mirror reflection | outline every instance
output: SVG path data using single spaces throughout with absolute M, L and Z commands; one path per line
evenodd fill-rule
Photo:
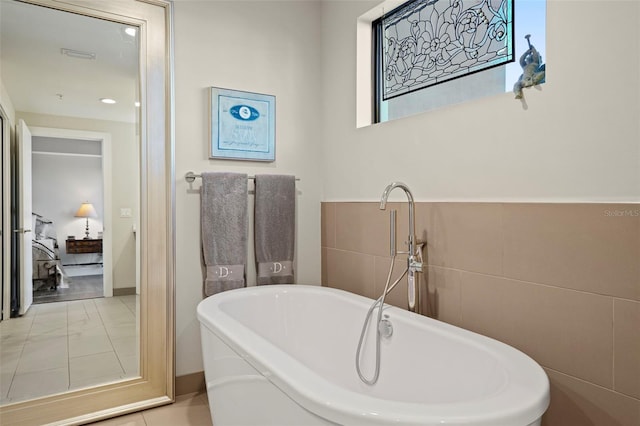
M 3 158 L 3 168 L 11 164 L 10 182 L 3 182 L 3 190 L 11 193 L 9 206 L 3 204 L 3 216 L 9 216 L 10 232 L 2 228 L 3 247 L 10 247 L 11 256 L 3 254 L 3 270 L 11 270 L 2 284 L 0 405 L 139 376 L 139 344 L 140 244 L 135 232 L 139 229 L 139 41 L 136 27 L 9 0 L 0 0 L 0 75 L 3 121 L 8 120 L 11 137 L 3 133 L 3 142 L 10 145 L 8 158 Z

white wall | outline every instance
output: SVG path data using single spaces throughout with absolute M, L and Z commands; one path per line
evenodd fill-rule
M 320 105 L 322 101 L 320 87 L 320 6 L 319 2 L 263 1 L 176 1 L 174 11 L 175 35 L 176 245 L 176 374 L 180 376 L 202 370 L 199 324 L 196 317 L 196 307 L 202 297 L 199 179 L 191 186 L 184 181 L 185 172 L 221 171 L 242 172 L 252 175 L 258 173 L 293 174 L 299 177 L 297 205 L 297 282 L 313 284 L 320 284 L 320 216 L 321 182 L 320 170 L 321 137 Z M 276 95 L 276 161 L 272 163 L 208 160 L 208 90 L 211 86 Z M 249 285 L 256 281 L 251 269 L 248 275 Z
M 540 90 L 525 90 L 526 106 L 514 99 L 511 93 L 441 109 L 407 118 L 359 129 L 355 127 L 356 61 L 356 18 L 381 2 L 377 1 L 326 1 L 322 2 L 323 114 L 323 160 L 324 200 L 378 200 L 385 186 L 393 180 L 402 180 L 410 186 L 418 200 L 640 201 L 640 5 L 640 1 L 581 1 L 547 0 L 547 81 Z
M 191 188 L 183 179 L 186 171 L 234 171 L 250 173 L 292 173 L 300 177 L 298 204 L 298 282 L 320 283 L 319 201 L 378 200 L 385 186 L 394 179 L 407 182 L 418 200 L 640 201 L 640 90 L 639 1 L 577 1 L 549 0 L 547 23 L 547 82 L 540 91 L 526 89 L 524 106 L 510 93 L 356 130 L 356 18 L 380 2 L 376 1 L 205 1 L 179 0 L 175 2 L 176 219 L 176 347 L 178 376 L 202 370 L 199 331 L 195 310 L 202 297 L 198 180 Z M 277 161 L 271 164 L 208 160 L 208 86 L 268 93 L 277 96 Z
M 15 122 L 15 111 L 13 103 L 1 79 L 0 80 L 0 104 L 4 109 L 4 110 L 7 115 L 12 127 Z

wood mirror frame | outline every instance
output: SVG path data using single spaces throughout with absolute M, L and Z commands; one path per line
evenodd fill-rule
M 140 222 L 141 253 L 140 323 L 140 377 L 12 404 L 0 406 L 0 418 L 3 425 L 82 424 L 172 402 L 175 396 L 174 337 L 174 198 L 174 165 L 172 86 L 172 3 L 164 0 L 120 0 L 114 1 L 78 0 L 19 0 L 23 2 L 140 27 L 140 87 L 142 103 L 141 107 Z

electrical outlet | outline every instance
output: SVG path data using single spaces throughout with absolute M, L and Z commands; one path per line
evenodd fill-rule
M 120 217 L 123 218 L 131 218 L 132 216 L 132 209 L 130 208 L 120 208 Z

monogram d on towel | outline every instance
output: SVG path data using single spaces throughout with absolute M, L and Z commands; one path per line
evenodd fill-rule
M 295 244 L 295 177 L 287 175 L 255 175 L 255 248 L 257 267 L 257 285 L 294 283 L 293 261 Z
M 216 173 L 208 172 L 202 174 L 201 200 L 202 244 L 203 257 L 206 268 L 206 274 L 204 286 L 204 292 L 206 296 L 236 288 L 245 287 L 245 276 L 247 253 L 247 193 L 247 175 L 236 173 Z

